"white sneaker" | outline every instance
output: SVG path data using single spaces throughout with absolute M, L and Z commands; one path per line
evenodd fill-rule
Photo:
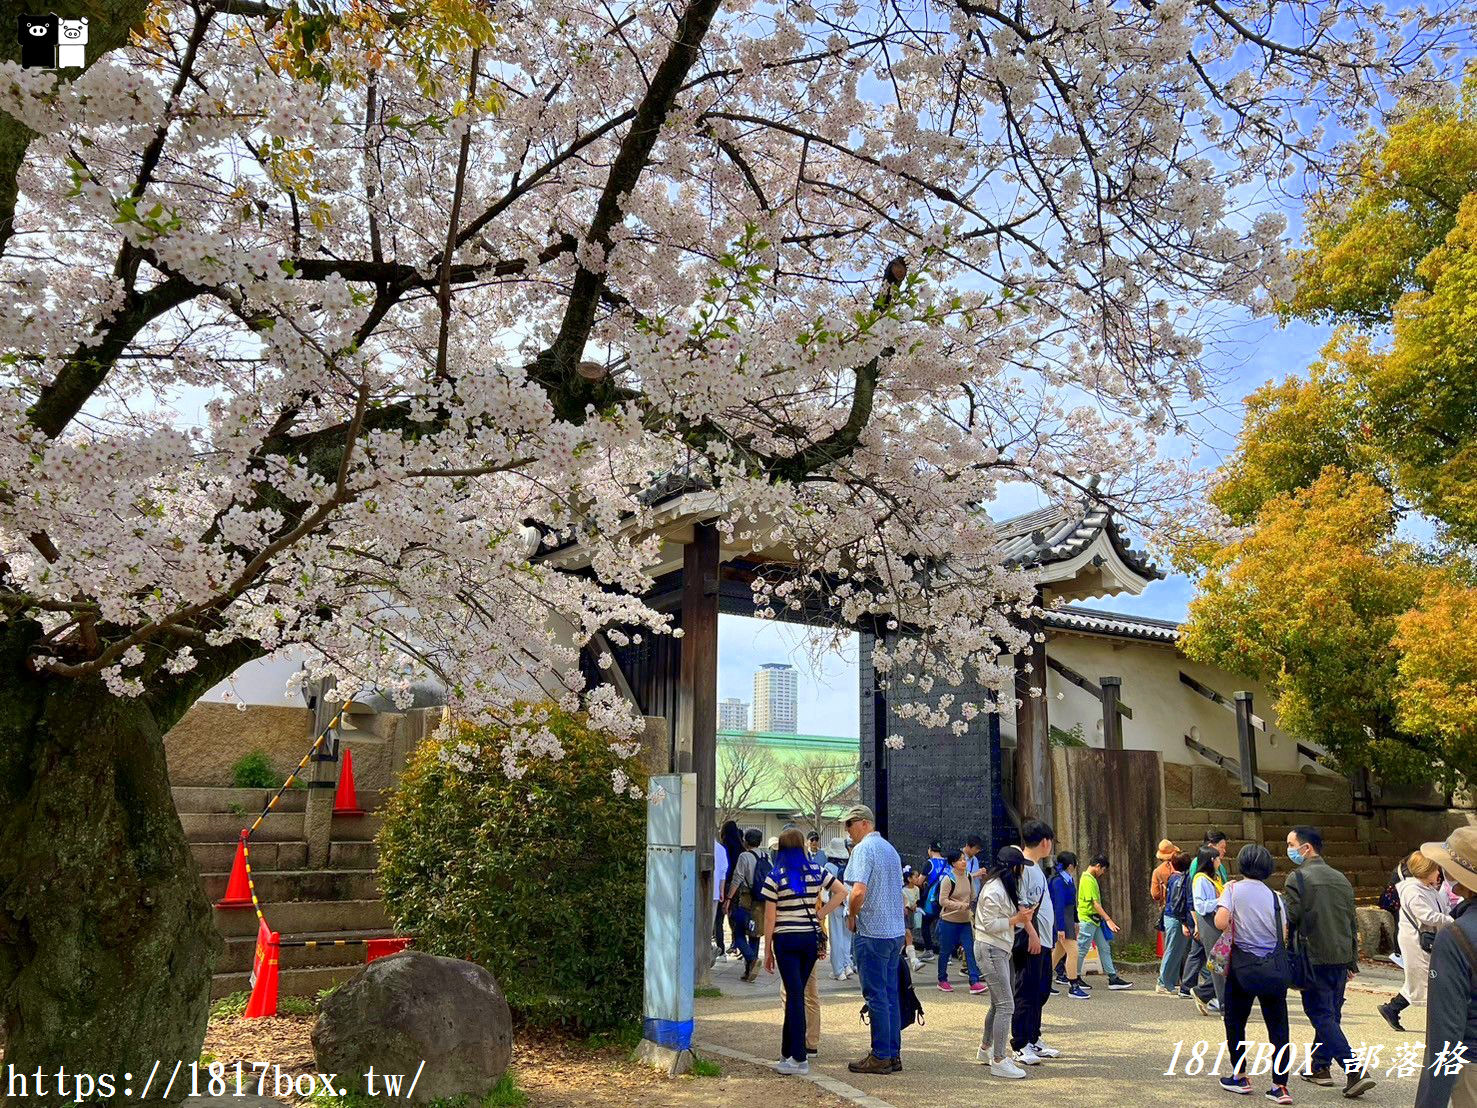
M 1038 1039 L 1031 1047 L 1040 1058 L 1046 1059 L 1057 1058 L 1061 1056 L 1060 1050 L 1047 1045 L 1042 1041 Z
M 910 969 L 914 972 L 919 972 L 923 967 L 922 961 L 914 954 L 909 960 Z
M 992 1060 L 990 1051 L 983 1047 L 978 1047 L 975 1060 L 976 1064 L 985 1065 L 992 1065 Z
M 1035 1065 L 1039 1064 L 1043 1061 L 1043 1057 L 1038 1053 L 1033 1045 L 1029 1044 L 1019 1051 L 1016 1056 L 1016 1061 L 1022 1065 Z
M 992 1076 L 1010 1079 L 1020 1079 L 1026 1076 L 1026 1071 L 1009 1059 L 1005 1059 L 990 1064 L 989 1071 Z
M 833 973 L 830 975 L 832 979 L 838 981 L 845 980 L 848 975 L 846 971 L 843 971 L 839 973 Z
M 775 1072 L 782 1075 L 809 1075 L 809 1062 L 796 1062 L 789 1058 L 785 1058 L 772 1066 Z

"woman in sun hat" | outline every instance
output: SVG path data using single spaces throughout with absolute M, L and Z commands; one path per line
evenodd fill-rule
M 1173 873 L 1173 859 L 1179 851 L 1174 842 L 1166 838 L 1161 839 L 1156 850 L 1157 865 L 1151 873 L 1150 894 L 1155 907 L 1152 913 L 1155 920 L 1155 931 L 1162 932 L 1164 928 L 1163 918 L 1167 896 L 1167 885 Z M 1170 945 L 1168 935 L 1160 946 L 1167 948 Z M 1156 987 L 1156 992 L 1162 991 Z
M 1472 909 L 1477 893 L 1477 827 L 1460 827 L 1443 842 L 1424 843 L 1419 852 L 1439 866 L 1461 899 L 1452 912 L 1452 921 L 1436 935 L 1430 959 L 1424 1058 L 1415 1108 L 1469 1108 L 1477 1104 L 1477 1065 L 1469 1060 L 1477 1057 L 1477 910 Z M 1458 1048 L 1466 1063 L 1458 1067 L 1451 1064 Z
M 1151 897 L 1162 914 L 1165 905 L 1167 884 L 1174 870 L 1172 862 L 1179 849 L 1170 839 L 1161 839 L 1155 854 L 1159 865 L 1152 871 L 1150 889 Z

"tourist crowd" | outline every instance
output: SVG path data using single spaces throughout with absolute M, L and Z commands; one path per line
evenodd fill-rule
M 971 993 L 989 996 L 975 1059 L 997 1078 L 1018 1079 L 1062 1051 L 1043 1040 L 1042 1012 L 1052 994 L 1083 1002 L 1092 996 L 1081 970 L 1094 948 L 1109 991 L 1133 987 L 1116 972 L 1111 945 L 1119 930 L 1104 904 L 1109 857 L 1095 852 L 1084 868 L 1073 851 L 1055 849 L 1053 829 L 1032 818 L 1020 827 L 1020 845 L 1006 845 L 989 861 L 981 837 L 970 835 L 959 849 L 931 843 L 924 865 L 904 865 L 896 849 L 876 830 L 872 810 L 857 804 L 844 815 L 845 832 L 821 849 L 818 837 L 790 827 L 762 851 L 760 832 L 725 824 L 718 847 L 716 944 L 744 960 L 744 981 L 756 980 L 761 966 L 782 981 L 781 1074 L 807 1074 L 821 1034 L 817 968 L 827 955 L 833 979 L 858 977 L 871 1025 L 871 1050 L 848 1067 L 857 1074 L 889 1074 L 902 1071 L 901 1033 L 918 1009 L 911 976 L 933 960 L 940 991 L 955 992 L 949 972 L 957 954 Z M 1359 1097 L 1376 1083 L 1341 1029 L 1347 983 L 1360 971 L 1355 894 L 1349 879 L 1323 857 L 1323 836 L 1311 825 L 1289 830 L 1285 848 L 1293 868 L 1279 895 L 1268 884 L 1275 862 L 1264 845 L 1247 843 L 1236 856 L 1236 879 L 1228 872 L 1226 834 L 1210 829 L 1192 853 L 1162 840 L 1149 889 L 1163 939 L 1155 993 L 1192 1000 L 1200 1014 L 1222 1020 L 1232 1071 L 1218 1080 L 1226 1092 L 1251 1095 L 1246 1029 L 1254 1008 L 1259 1009 L 1272 1050 L 1271 1083 L 1264 1096 L 1275 1103 L 1291 1104 L 1289 992 L 1298 991 L 1314 1047 L 1299 1078 L 1316 1086 L 1334 1086 L 1337 1065 L 1345 1098 Z M 1377 1011 L 1398 1032 L 1406 1009 L 1427 1004 L 1426 1050 L 1417 1108 L 1477 1105 L 1477 1067 L 1448 1063 L 1477 1058 L 1477 910 L 1477 828 L 1464 828 L 1411 854 L 1393 877 L 1384 905 L 1398 913 L 1398 940 L 1405 985 Z

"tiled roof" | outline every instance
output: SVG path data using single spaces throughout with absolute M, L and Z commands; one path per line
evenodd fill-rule
M 1175 622 L 1137 615 L 1110 612 L 1073 606 L 1044 610 L 1042 622 L 1047 628 L 1173 644 L 1179 641 L 1179 625 Z
M 1046 565 L 1069 560 L 1084 550 L 1104 531 L 1117 553 L 1129 567 L 1146 578 L 1155 579 L 1165 576 L 1149 559 L 1147 554 L 1130 546 L 1109 509 L 1096 505 L 1078 516 L 1062 506 L 1052 506 L 999 522 L 997 526 L 1000 551 L 1006 564 L 1027 567 Z

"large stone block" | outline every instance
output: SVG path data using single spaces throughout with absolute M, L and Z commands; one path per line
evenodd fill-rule
M 1265 806 L 1276 809 L 1339 814 L 1348 814 L 1352 807 L 1351 789 L 1346 778 L 1325 774 L 1306 774 L 1299 772 L 1264 773 L 1272 792 L 1263 800 Z
M 467 1094 L 477 1100 L 498 1082 L 510 1063 L 512 1043 L 511 1013 L 507 1002 L 491 972 L 471 962 L 410 951 L 373 961 L 325 1000 L 311 1036 L 318 1070 L 337 1074 L 339 1087 L 358 1093 L 367 1093 L 365 1077 L 372 1065 L 376 1073 L 405 1074 L 408 1088 L 410 1075 L 419 1074 L 412 1097 L 402 1090 L 401 1099 L 416 1104 Z
M 304 707 L 255 705 L 242 712 L 233 704 L 200 701 L 193 705 L 165 737 L 164 743 L 171 784 L 191 786 L 228 786 L 232 784 L 231 767 L 242 755 L 254 750 L 262 750 L 282 779 L 296 767 L 312 740 L 312 713 Z
M 1212 765 L 1197 765 L 1191 767 L 1192 778 L 1191 793 L 1192 802 L 1191 807 L 1199 809 L 1232 809 L 1240 811 L 1241 806 L 1240 783 L 1220 767 Z
M 1382 908 L 1376 907 L 1356 907 L 1356 919 L 1358 930 L 1360 956 L 1369 957 L 1392 953 L 1396 948 L 1396 927 L 1394 917 Z
M 1164 779 L 1165 801 L 1167 808 L 1190 808 L 1194 806 L 1192 802 L 1192 769 L 1190 765 L 1175 763 L 1165 763 L 1164 768 Z

